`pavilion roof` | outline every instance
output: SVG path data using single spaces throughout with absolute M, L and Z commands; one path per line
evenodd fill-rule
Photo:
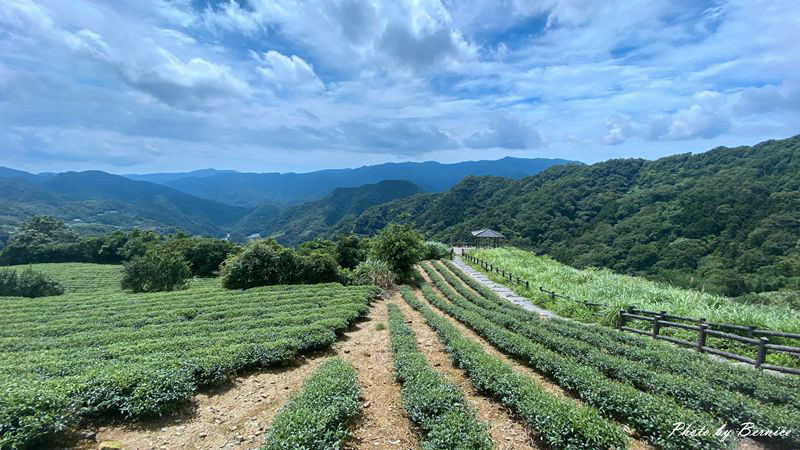
M 482 229 L 480 230 L 472 231 L 472 237 L 493 238 L 505 238 L 505 236 L 498 232 L 490 229 Z

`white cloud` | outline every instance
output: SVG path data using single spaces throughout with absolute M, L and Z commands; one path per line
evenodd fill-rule
M 523 149 L 535 148 L 543 146 L 544 142 L 536 129 L 508 114 L 496 114 L 490 122 L 488 130 L 476 132 L 464 139 L 464 145 L 471 148 L 490 148 Z
M 295 55 L 289 56 L 284 55 L 274 50 L 271 50 L 261 55 L 251 51 L 251 55 L 260 63 L 264 66 L 257 69 L 265 79 L 280 90 L 288 92 L 294 91 L 309 92 L 318 91 L 324 89 L 323 83 L 316 75 L 312 66 L 300 57 Z
M 718 92 L 704 91 L 694 95 L 695 103 L 689 107 L 678 111 L 672 115 L 664 132 L 655 137 L 671 140 L 682 140 L 696 138 L 710 139 L 717 136 L 731 128 L 731 122 L 725 110 L 725 97 Z
M 761 87 L 744 89 L 740 94 L 740 98 L 734 106 L 734 110 L 737 114 L 744 115 L 749 115 L 769 112 L 777 110 L 800 110 L 800 78 L 785 79 L 781 84 L 777 85 L 769 84 Z

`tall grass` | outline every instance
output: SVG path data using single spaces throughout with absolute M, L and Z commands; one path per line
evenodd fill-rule
M 474 250 L 470 254 L 530 281 L 530 290 L 523 285 L 514 285 L 496 275 L 491 276 L 495 281 L 507 283 L 516 293 L 529 298 L 539 305 L 563 316 L 610 325 L 616 325 L 619 310 L 632 305 L 638 308 L 657 311 L 664 310 L 674 314 L 707 319 L 708 321 L 748 325 L 754 325 L 759 328 L 800 333 L 800 312 L 785 307 L 736 303 L 730 298 L 687 289 L 676 288 L 666 284 L 635 277 L 617 274 L 607 269 L 591 269 L 579 270 L 560 263 L 549 257 L 516 248 L 505 247 L 493 249 Z M 597 308 L 586 307 L 581 303 L 557 298 L 554 300 L 539 291 L 540 286 L 578 300 L 602 303 L 608 306 Z

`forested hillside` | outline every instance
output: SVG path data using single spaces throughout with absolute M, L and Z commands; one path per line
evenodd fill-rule
M 339 187 L 356 187 L 385 180 L 406 180 L 418 185 L 428 192 L 437 192 L 449 189 L 467 175 L 493 175 L 517 179 L 538 173 L 554 165 L 578 163 L 561 159 L 528 159 L 507 157 L 499 160 L 487 161 L 469 161 L 450 164 L 444 164 L 432 161 L 422 162 L 388 163 L 351 169 L 340 169 L 324 170 L 306 173 L 202 173 L 207 176 L 188 176 L 176 178 L 178 174 L 165 174 L 174 178 L 164 182 L 167 186 L 196 196 L 234 205 L 254 207 L 266 203 L 282 205 L 303 203 L 320 199 Z M 164 179 L 163 174 L 155 174 L 157 177 L 134 176 L 151 181 Z
M 243 218 L 233 231 L 232 237 L 238 240 L 252 233 L 259 233 L 263 237 L 273 237 L 283 244 L 296 245 L 322 235 L 329 235 L 333 229 L 341 229 L 352 228 L 352 224 L 356 217 L 370 207 L 374 206 L 422 192 L 420 187 L 411 182 L 399 180 L 387 180 L 354 188 L 339 188 L 320 200 L 289 207 L 279 211 L 270 205 L 266 205 L 257 209 Z
M 586 166 L 568 165 L 553 167 L 538 175 L 516 181 L 487 177 L 468 177 L 448 192 L 422 195 L 370 208 L 355 221 L 352 230 L 358 233 L 372 233 L 391 221 L 411 222 L 441 240 L 467 239 L 470 230 L 487 227 L 497 229 L 509 237 L 510 243 L 551 255 L 560 261 L 577 267 L 602 266 L 624 273 L 637 274 L 729 295 L 800 288 L 800 135 L 789 139 L 764 142 L 751 147 L 719 148 L 700 154 L 682 154 L 651 161 L 637 159 L 615 160 Z
M 145 228 L 163 231 L 185 230 L 191 233 L 215 236 L 221 236 L 247 212 L 247 208 L 237 207 L 195 197 L 158 184 L 131 180 L 124 177 L 97 171 L 70 172 L 53 175 L 21 175 L 13 173 L 0 174 L 0 226 L 16 226 L 36 215 L 51 215 L 69 223 L 77 230 L 89 234 L 121 228 Z

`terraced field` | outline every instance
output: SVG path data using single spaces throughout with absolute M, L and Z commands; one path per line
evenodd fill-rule
M 723 449 L 799 448 L 800 441 L 800 381 L 795 377 L 780 377 L 723 362 L 660 342 L 601 326 L 539 317 L 502 299 L 447 261 L 420 262 L 416 283 L 370 301 L 377 291 L 368 287 L 347 288 L 337 284 L 259 288 L 246 291 L 225 291 L 204 280 L 186 291 L 163 294 L 76 294 L 35 300 L 7 299 L 0 305 L 2 362 L 0 366 L 0 420 L 2 445 L 27 444 L 67 426 L 97 430 L 97 438 L 118 440 L 127 448 L 380 448 Z M 99 420 L 109 416 L 137 420 L 137 428 Z M 172 411 L 189 399 L 194 406 L 185 416 Z M 96 443 L 82 441 L 81 448 L 96 448 Z M 209 393 L 211 384 L 227 387 Z M 161 420 L 147 417 L 163 413 Z
M 377 290 L 371 287 L 344 287 L 338 284 L 264 287 L 243 291 L 227 291 L 216 283 L 204 282 L 188 290 L 166 293 L 136 295 L 123 293 L 72 294 L 37 299 L 5 298 L 0 303 L 0 446 L 29 445 L 79 423 L 86 418 L 104 415 L 135 417 L 163 414 L 189 398 L 200 388 L 227 382 L 231 375 L 254 368 L 275 366 L 291 362 L 298 353 L 328 347 L 357 319 L 365 315 Z

